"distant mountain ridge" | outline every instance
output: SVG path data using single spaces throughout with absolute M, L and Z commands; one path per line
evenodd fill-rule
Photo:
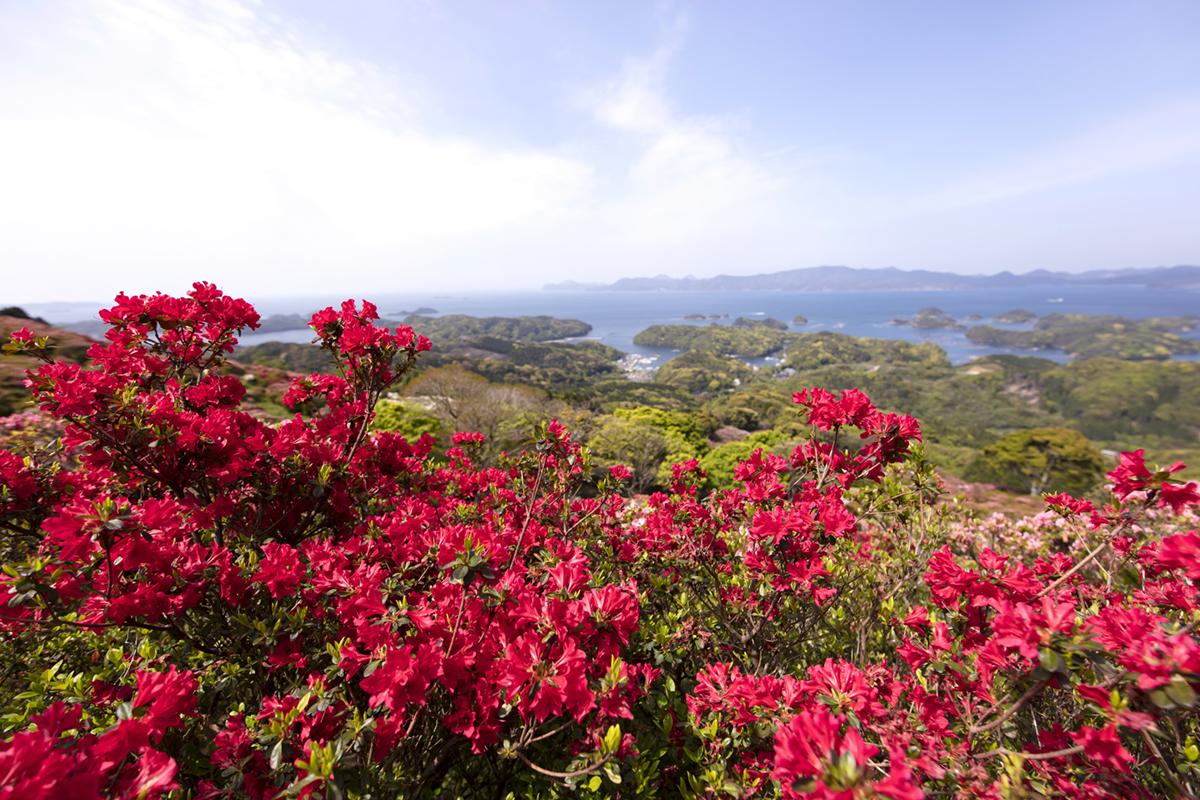
M 968 275 L 926 270 L 907 270 L 894 267 L 878 268 L 853 268 L 842 266 L 821 266 L 750 275 L 720 275 L 710 278 L 674 278 L 664 275 L 648 278 L 624 278 L 609 284 L 582 284 L 571 281 L 544 285 L 543 290 L 554 291 L 888 291 L 943 290 L 985 288 L 1007 288 L 1024 286 L 1121 285 L 1189 289 L 1200 288 L 1200 266 L 1181 265 L 1170 267 L 1089 271 L 1078 273 L 1055 272 L 1041 269 L 1019 274 L 1006 271 L 990 275 Z

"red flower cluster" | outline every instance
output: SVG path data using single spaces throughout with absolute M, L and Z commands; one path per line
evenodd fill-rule
M 1124 500 L 1134 493 L 1145 492 L 1155 495 L 1159 506 L 1170 506 L 1175 513 L 1179 513 L 1187 506 L 1200 503 L 1200 490 L 1196 481 L 1182 482 L 1170 477 L 1185 468 L 1184 463 L 1178 462 L 1152 473 L 1146 466 L 1144 460 L 1144 450 L 1137 451 L 1120 453 L 1118 467 L 1106 475 L 1112 480 L 1114 495 L 1119 499 Z
M 437 729 L 461 736 L 475 753 L 546 723 L 570 721 L 583 758 L 611 723 L 627 718 L 655 671 L 620 660 L 640 616 L 636 587 L 595 581 L 586 555 L 563 534 L 577 515 L 609 519 L 614 508 L 605 500 L 564 504 L 564 494 L 577 479 L 580 449 L 560 427 L 551 427 L 544 448 L 504 469 L 479 469 L 461 448 L 440 465 L 430 460 L 432 443 L 367 432 L 372 406 L 430 343 L 410 330 L 377 328 L 375 306 L 348 304 L 313 315 L 318 339 L 338 360 L 340 374 L 297 379 L 285 400 L 318 411 L 274 426 L 240 409 L 243 384 L 216 369 L 240 327 L 256 325 L 254 309 L 200 283 L 187 298 L 123 297 L 101 316 L 113 326 L 108 344 L 93 347 L 91 367 L 46 363 L 28 382 L 43 411 L 62 420 L 78 466 L 45 480 L 22 458 L 3 452 L 3 518 L 30 534 L 29 568 L 5 577 L 10 631 L 54 623 L 92 633 L 118 626 L 164 634 L 174 658 L 188 653 L 275 674 L 269 685 L 296 685 L 295 692 L 229 696 L 213 766 L 238 772 L 234 784 L 208 777 L 205 793 L 271 797 L 308 779 L 311 792 L 335 776 L 291 766 L 365 723 L 373 730 L 372 760 L 391 763 L 408 742 Z M 41 791 L 62 796 L 85 773 L 89 789 L 118 785 L 109 773 L 133 759 L 157 778 L 136 789 L 152 795 L 175 785 L 175 763 L 147 748 L 188 709 L 167 704 L 166 687 L 140 676 L 133 709 L 157 694 L 144 717 L 120 721 L 95 743 L 81 738 L 71 751 L 82 766 L 70 770 L 45 767 L 36 748 L 61 750 L 57 732 L 43 725 L 6 745 Z M 530 493 L 538 483 L 562 488 L 541 498 Z M 98 708 L 85 722 L 102 725 L 109 713 Z M 479 434 L 462 434 L 455 446 L 477 443 Z M 270 751 L 295 754 L 272 764 Z M 205 772 L 193 763 L 189 781 Z
M 98 798 L 110 793 L 122 797 L 149 797 L 176 788 L 177 762 L 158 748 L 169 729 L 184 727 L 186 718 L 195 711 L 197 682 L 191 673 L 179 673 L 172 667 L 166 673 L 139 671 L 135 674 L 137 688 L 128 715 L 100 734 L 91 731 L 83 719 L 82 706 L 54 702 L 43 712 L 30 717 L 35 729 L 17 734 L 10 740 L 0 744 L 0 796 L 6 800 L 55 800 L 59 798 Z M 101 695 L 96 698 L 100 705 L 111 702 Z
M 4 657 L 29 690 L 1 701 L 0 798 L 160 796 L 177 788 L 201 798 L 553 794 L 557 792 L 857 798 L 1187 795 L 1200 771 L 1197 718 L 1200 533 L 1156 534 L 1161 515 L 1185 513 L 1200 500 L 1195 484 L 1177 481 L 1178 465 L 1152 472 L 1140 451 L 1121 456 L 1111 504 L 1059 495 L 1047 500 L 1064 515 L 1090 515 L 1091 528 L 1074 554 L 1049 548 L 1028 563 L 1003 552 L 954 550 L 937 533 L 941 510 L 922 499 L 937 490 L 914 419 L 878 410 L 862 392 L 802 391 L 794 397 L 813 433 L 786 457 L 759 450 L 737 468 L 738 488 L 706 494 L 698 463 L 675 464 L 671 489 L 634 502 L 611 493 L 629 471 L 593 469 L 588 453 L 554 420 L 528 450 L 489 466 L 476 463 L 480 434 L 457 433 L 447 449 L 370 429 L 374 405 L 430 345 L 408 328 L 384 329 L 370 303 L 318 311 L 311 324 L 338 373 L 298 377 L 285 397 L 295 416 L 274 424 L 244 410 L 245 387 L 223 367 L 240 329 L 258 324 L 251 306 L 200 283 L 186 297 L 122 297 L 102 317 L 113 327 L 84 366 L 47 361 L 27 379 L 42 412 L 62 424 L 62 451 L 52 459 L 0 451 Z M 46 356 L 32 337 L 17 335 L 17 348 Z

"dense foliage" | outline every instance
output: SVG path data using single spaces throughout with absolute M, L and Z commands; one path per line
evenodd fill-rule
M 949 367 L 949 361 L 942 349 L 932 342 L 915 343 L 904 341 L 855 337 L 833 332 L 794 334 L 782 363 L 785 368 L 799 369 L 839 364 L 907 364 L 930 367 Z
M 722 355 L 702 349 L 692 349 L 675 356 L 657 370 L 656 380 L 665 385 L 680 388 L 695 394 L 713 393 L 734 388 L 749 380 L 753 373 L 752 368 L 739 358 L 731 355 Z
M 793 398 L 803 436 L 785 456 L 757 448 L 734 469 L 734 486 L 711 492 L 695 458 L 675 466 L 665 490 L 640 499 L 622 496 L 629 469 L 598 466 L 558 421 L 544 426 L 533 446 L 481 465 L 482 434 L 461 431 L 440 450 L 432 439 L 371 428 L 375 409 L 430 343 L 407 327 L 378 327 L 375 307 L 351 302 L 316 313 L 310 324 L 338 371 L 296 378 L 284 398 L 295 414 L 279 423 L 245 412 L 243 380 L 221 369 L 239 331 L 259 320 L 249 305 L 200 283 L 186 297 L 122 296 L 102 316 L 111 329 L 83 363 L 56 360 L 50 343 L 26 330 L 15 333 L 9 349 L 42 362 L 27 378 L 42 415 L 23 415 L 0 458 L 1 591 L 7 598 L 0 613 L 0 798 L 119 797 L 738 797 L 829 798 L 1194 796 L 1200 781 L 1198 730 L 1200 533 L 1196 533 L 1197 484 L 1178 480 L 1180 466 L 1148 468 L 1141 450 L 1121 455 L 1104 505 L 1062 494 L 1047 498 L 1051 512 L 1021 525 L 963 526 L 943 504 L 914 418 L 881 411 L 859 390 L 800 389 Z M 654 430 L 664 443 L 697 444 L 697 432 L 678 418 L 633 409 L 612 419 Z

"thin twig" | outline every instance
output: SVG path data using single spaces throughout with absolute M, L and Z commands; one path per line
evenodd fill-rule
M 972 735 L 986 732 L 999 726 L 1015 714 L 1049 682 L 1044 680 L 1036 683 L 1028 689 L 1017 699 L 1015 703 L 990 722 L 968 728 L 968 734 Z M 996 711 L 998 705 L 993 707 L 984 715 L 985 719 Z
M 1080 744 L 1072 747 L 1054 751 L 1035 753 L 1023 751 L 1016 751 L 1006 748 L 998 748 L 973 755 L 977 759 L 984 759 L 1007 755 L 1015 755 L 1030 760 L 1047 760 L 1075 755 L 1082 753 L 1084 749 Z
M 526 766 L 538 773 L 546 776 L 565 780 L 584 776 L 595 772 L 614 758 L 616 753 L 610 753 L 598 762 L 585 768 L 568 772 L 561 772 L 547 769 L 538 765 L 530 760 L 521 752 L 517 751 L 516 755 Z

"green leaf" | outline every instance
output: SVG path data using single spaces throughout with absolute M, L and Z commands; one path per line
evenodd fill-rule
M 619 725 L 615 724 L 609 727 L 606 732 L 603 741 L 603 747 L 602 749 L 605 754 L 616 752 L 621 743 L 622 735 L 621 730 Z
M 1167 696 L 1178 705 L 1187 707 L 1193 705 L 1197 698 L 1197 695 L 1188 682 L 1180 676 L 1176 676 L 1166 688 Z
M 310 774 L 301 780 L 290 785 L 285 791 L 283 796 L 288 797 L 297 797 L 307 787 L 313 783 L 318 781 L 323 780 L 322 776 L 315 774 Z

